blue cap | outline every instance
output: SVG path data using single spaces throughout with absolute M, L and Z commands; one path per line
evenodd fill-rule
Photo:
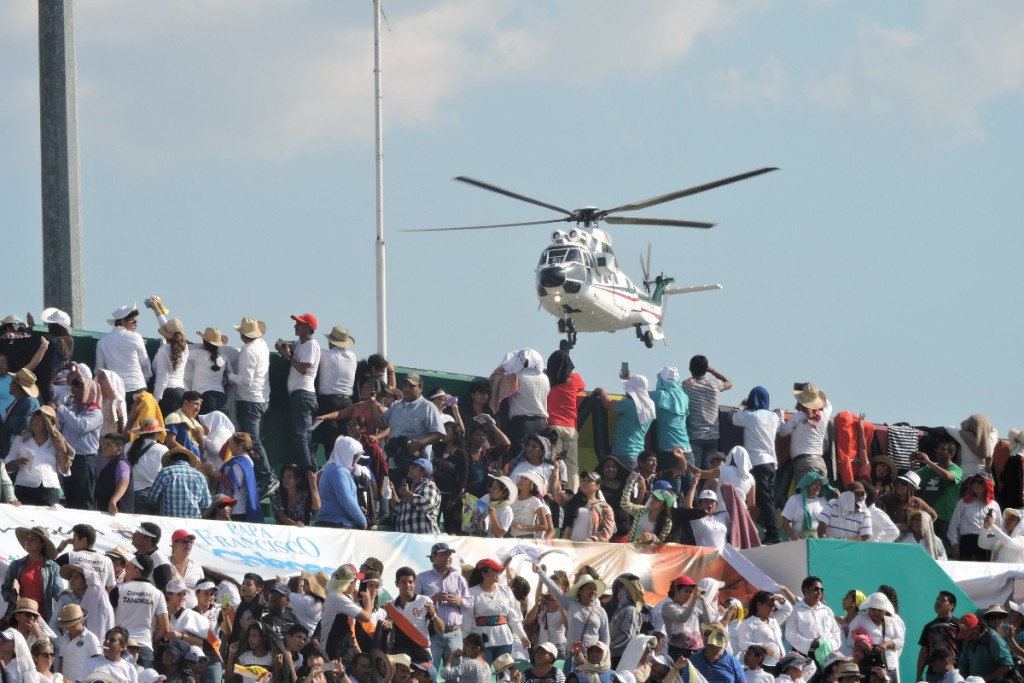
M 670 482 L 663 480 L 659 480 L 654 483 L 652 490 L 655 491 L 673 491 L 675 490 L 673 486 Z
M 414 459 L 413 464 L 417 465 L 424 469 L 427 473 L 427 474 L 432 476 L 433 470 L 432 463 L 428 459 L 424 458 L 419 458 L 415 460 Z

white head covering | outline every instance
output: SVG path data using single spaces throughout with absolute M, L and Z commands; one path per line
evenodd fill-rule
M 623 380 L 623 384 L 625 392 L 634 401 L 638 418 L 642 425 L 647 424 L 654 420 L 656 412 L 656 408 L 648 393 L 649 385 L 648 380 L 643 375 L 635 375 L 627 379 Z
M 101 373 L 103 373 L 109 384 L 114 395 L 112 399 L 112 411 L 115 418 L 127 423 L 126 392 L 123 381 L 117 373 L 106 369 L 101 369 L 96 372 L 97 377 Z
M 752 468 L 749 452 L 742 446 L 735 446 L 726 454 L 726 464 L 735 466 L 743 475 L 749 474 Z
M 541 374 L 544 369 L 544 362 L 542 356 L 536 350 L 528 348 L 510 352 L 504 357 L 500 365 L 506 374 L 529 375 L 534 375 Z
M 361 443 L 353 438 L 348 436 L 339 436 L 336 440 L 328 462 L 337 464 L 343 469 L 351 472 L 358 459 L 363 455 L 364 449 Z
M 15 644 L 15 659 L 8 666 L 9 668 L 13 665 L 16 669 L 18 680 L 24 682 L 31 682 L 36 680 L 36 673 L 29 645 L 23 635 L 17 629 L 12 627 L 3 632 L 13 639 Z
M 633 671 L 639 668 L 644 652 L 649 648 L 652 652 L 657 640 L 649 635 L 636 635 L 630 638 L 618 663 L 618 671 Z
M 87 586 L 81 602 L 81 607 L 86 612 L 85 627 L 101 640 L 105 637 L 107 631 L 115 625 L 114 612 L 101 576 L 89 565 L 83 563 L 78 565 L 82 570 Z
M 679 380 L 679 373 L 678 368 L 670 366 L 664 366 L 659 373 L 659 375 L 665 382 L 673 382 Z
M 864 612 L 869 608 L 881 609 L 889 616 L 895 616 L 895 609 L 886 595 L 880 591 L 869 595 L 859 606 L 859 611 Z

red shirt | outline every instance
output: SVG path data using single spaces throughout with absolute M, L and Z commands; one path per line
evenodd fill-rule
M 18 578 L 20 587 L 19 592 L 20 597 L 30 598 L 36 601 L 42 611 L 45 604 L 44 597 L 44 585 L 42 571 L 45 561 L 37 561 L 27 560 L 23 570 Z
M 547 402 L 548 420 L 549 426 L 560 426 L 576 428 L 577 416 L 577 395 L 585 389 L 585 384 L 579 374 L 571 373 L 567 381 L 550 389 Z

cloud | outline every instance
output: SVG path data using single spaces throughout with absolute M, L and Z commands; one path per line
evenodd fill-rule
M 772 56 L 760 64 L 742 68 L 737 67 L 722 71 L 711 78 L 714 85 L 710 97 L 718 103 L 735 106 L 754 106 L 764 104 L 774 104 L 780 102 L 786 94 L 788 87 L 788 79 L 782 64 L 778 58 Z
M 985 108 L 1001 98 L 1020 94 L 1024 86 L 1024 16 L 1024 5 L 1008 2 L 989 2 L 981 12 L 975 4 L 948 0 L 924 5 L 919 25 L 910 28 L 889 26 L 875 20 L 862 23 L 853 46 L 829 73 L 810 82 L 803 94 L 812 101 L 829 106 L 860 109 L 874 116 L 899 116 L 914 129 L 923 128 L 928 135 L 955 143 L 983 139 L 985 135 L 981 120 Z
M 84 142 L 140 170 L 157 169 L 200 154 L 226 158 L 279 158 L 369 143 L 373 129 L 373 66 L 371 3 L 304 4 L 279 0 L 138 3 L 133 0 L 96 0 L 76 5 L 80 105 Z M 425 128 L 459 115 L 452 103 L 469 93 L 542 83 L 554 89 L 606 83 L 624 75 L 657 73 L 687 56 L 701 38 L 728 27 L 745 5 L 709 0 L 651 0 L 641 3 L 524 3 L 507 0 L 452 0 L 440 3 L 397 2 L 385 5 L 389 27 L 383 31 L 383 88 L 387 127 Z M 25 31 L 34 25 L 34 12 L 6 10 Z

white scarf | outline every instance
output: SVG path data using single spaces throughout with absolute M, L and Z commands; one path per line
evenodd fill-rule
M 633 399 L 640 424 L 645 425 L 654 420 L 656 412 L 656 408 L 649 394 L 649 384 L 647 378 L 641 375 L 635 375 L 623 381 L 624 390 L 629 397 Z

